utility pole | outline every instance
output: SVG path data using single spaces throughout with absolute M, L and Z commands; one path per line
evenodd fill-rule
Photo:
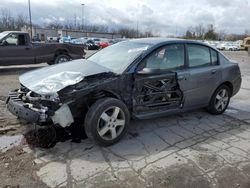
M 81 4 L 82 6 L 82 32 L 84 29 L 84 5 L 86 4 Z
M 32 25 L 31 12 L 30 0 L 28 0 L 29 14 L 30 28 L 31 40 L 32 38 Z
M 137 3 L 137 13 L 136 18 L 137 16 L 136 21 L 136 37 L 139 38 L 139 3 Z

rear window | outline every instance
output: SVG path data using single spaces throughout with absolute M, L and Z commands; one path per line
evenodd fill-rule
M 223 55 L 219 53 L 219 56 L 220 64 L 224 65 L 222 64 L 227 64 L 228 63 L 228 59 Z
M 210 49 L 211 55 L 211 61 L 212 65 L 218 65 L 218 53 L 214 50 Z
M 189 57 L 189 67 L 200 67 L 207 66 L 211 65 L 210 52 L 209 48 L 201 45 L 194 45 L 191 44 L 187 45 L 188 53 Z

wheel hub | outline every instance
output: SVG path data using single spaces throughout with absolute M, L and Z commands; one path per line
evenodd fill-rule
M 98 121 L 97 130 L 100 137 L 101 135 L 102 139 L 108 140 L 112 140 L 116 138 L 120 135 L 123 130 L 125 126 L 125 115 L 121 108 L 117 107 L 111 107 L 107 109 L 106 109 L 101 115 Z

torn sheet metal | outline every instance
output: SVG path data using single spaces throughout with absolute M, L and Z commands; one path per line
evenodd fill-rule
M 43 79 L 37 83 L 34 84 L 29 86 L 29 89 L 36 92 L 36 93 L 43 94 L 55 93 L 68 86 L 73 85 L 79 82 L 84 79 L 85 76 L 82 73 L 78 72 L 69 72 L 65 71 L 48 77 Z
M 38 94 L 44 95 L 53 94 L 68 86 L 73 85 L 83 80 L 87 76 L 106 72 L 110 72 L 110 70 L 95 63 L 87 60 L 76 60 L 64 63 L 50 66 L 35 70 L 24 74 L 19 77 L 20 83 L 30 90 Z

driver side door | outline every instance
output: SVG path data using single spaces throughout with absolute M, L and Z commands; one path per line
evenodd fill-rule
M 34 62 L 34 56 L 32 51 L 32 47 L 28 42 L 28 40 L 25 34 L 16 33 L 12 33 L 6 37 L 5 38 L 2 42 L 4 41 L 4 44 L 0 46 L 0 65 L 14 65 L 25 64 L 29 64 Z
M 178 83 L 178 78 L 177 71 L 180 75 L 183 71 L 185 72 L 185 50 L 184 44 L 170 44 L 165 46 L 164 46 L 157 49 L 150 54 L 140 63 L 138 69 L 136 74 L 135 72 L 135 79 L 133 91 L 134 95 L 134 108 L 133 110 L 136 115 L 151 113 L 155 113 L 167 111 L 174 109 L 181 109 L 183 99 L 183 95 Z M 152 70 L 152 72 L 145 72 L 145 70 Z

